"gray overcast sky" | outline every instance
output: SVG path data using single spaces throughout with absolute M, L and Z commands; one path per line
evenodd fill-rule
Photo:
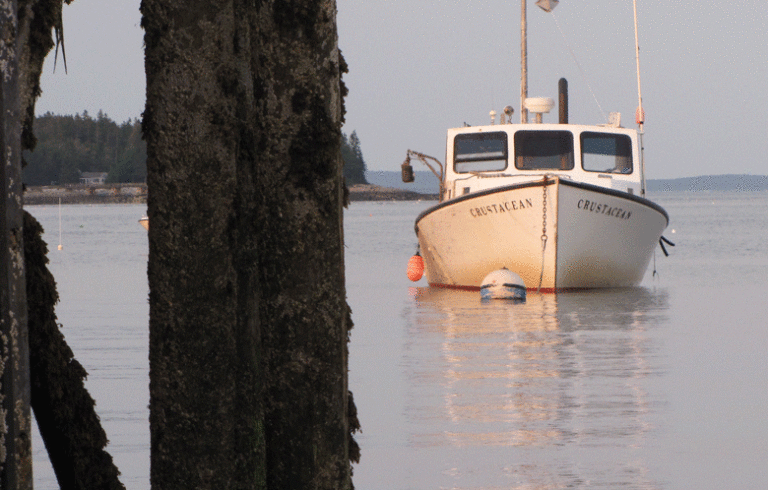
M 488 123 L 488 112 L 512 104 L 519 122 L 520 1 L 510 0 L 338 0 L 339 44 L 351 70 L 344 78 L 350 92 L 346 100 L 346 133 L 357 132 L 369 170 L 398 170 L 408 148 L 443 159 L 446 128 Z M 734 2 L 663 2 L 659 0 L 638 0 L 643 100 L 646 114 L 645 141 L 648 178 L 665 178 L 728 173 L 768 174 L 768 43 L 766 10 Z M 529 0 L 529 96 L 556 96 L 558 78 L 569 79 L 571 123 L 605 123 L 603 113 L 621 112 L 623 125 L 634 126 L 634 112 L 637 105 L 632 0 L 562 0 L 553 15 L 544 13 Z M 46 61 L 37 113 L 68 114 L 103 111 L 117 123 L 140 116 L 144 106 L 143 43 L 138 0 L 77 0 L 63 9 L 68 72 L 65 76 L 60 56 L 53 74 L 53 55 Z M 556 109 L 544 120 L 556 122 Z

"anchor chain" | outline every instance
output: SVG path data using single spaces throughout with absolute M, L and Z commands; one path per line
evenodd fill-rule
M 537 287 L 537 292 L 540 292 L 541 287 L 543 280 L 544 267 L 546 246 L 548 238 L 547 233 L 547 177 L 545 174 L 543 181 L 543 210 L 542 214 L 543 218 L 541 239 L 542 243 L 542 258 L 540 275 L 538 289 Z

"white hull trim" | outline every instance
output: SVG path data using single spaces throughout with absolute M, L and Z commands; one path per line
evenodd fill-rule
M 633 286 L 640 283 L 646 271 L 656 245 L 669 220 L 666 210 L 647 199 L 623 192 L 551 176 L 540 180 L 506 186 L 470 194 L 441 203 L 423 212 L 416 220 L 416 230 L 429 284 L 433 286 L 468 289 L 479 289 L 482 280 L 491 271 L 505 267 L 519 275 L 529 289 L 549 291 L 572 289 Z

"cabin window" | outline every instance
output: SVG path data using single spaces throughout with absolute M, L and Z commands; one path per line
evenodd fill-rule
M 514 137 L 515 149 L 515 167 L 521 170 L 570 170 L 574 168 L 573 145 L 573 137 L 571 132 L 565 131 L 522 130 L 516 132 Z
M 586 132 L 581 134 L 581 145 L 582 167 L 587 171 L 607 173 L 632 174 L 632 166 L 631 139 L 627 135 Z
M 455 135 L 454 144 L 454 170 L 459 173 L 490 171 L 500 171 L 507 168 L 508 148 L 507 132 L 491 132 L 489 133 L 472 133 Z

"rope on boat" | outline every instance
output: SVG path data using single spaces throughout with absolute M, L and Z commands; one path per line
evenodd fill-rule
M 659 240 L 659 243 L 662 250 L 665 256 L 668 258 L 669 254 L 666 249 L 665 244 L 665 243 L 669 245 L 674 247 L 675 245 L 674 243 L 667 239 L 663 236 L 661 236 Z
M 540 292 L 543 280 L 544 267 L 545 259 L 545 252 L 548 238 L 547 233 L 547 176 L 545 175 L 543 179 L 543 220 L 541 240 L 542 242 L 542 258 L 540 275 L 538 289 L 537 287 L 537 292 Z
M 609 121 L 609 119 L 599 102 L 587 77 L 576 56 L 558 21 L 553 11 L 549 11 L 563 39 L 587 86 L 601 114 L 606 121 Z
M 660 247 L 667 258 L 669 254 L 665 246 L 665 243 L 669 245 L 674 247 L 676 245 L 664 236 L 660 236 L 659 243 Z M 655 277 L 658 275 L 656 268 L 656 252 L 654 249 L 653 258 L 653 272 L 652 276 Z

